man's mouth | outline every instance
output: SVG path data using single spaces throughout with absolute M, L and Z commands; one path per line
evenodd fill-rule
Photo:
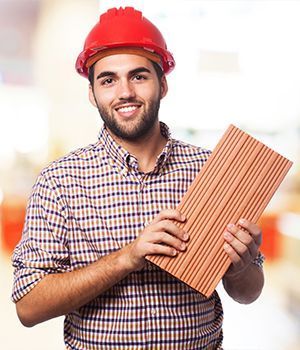
M 122 113 L 132 112 L 136 110 L 137 108 L 138 110 L 138 106 L 124 106 L 126 107 L 122 107 L 115 109 L 118 111 Z
M 135 114 L 135 112 L 142 106 L 139 104 L 125 104 L 127 105 L 122 105 L 115 108 L 116 111 L 121 115 L 127 117 L 129 117 Z

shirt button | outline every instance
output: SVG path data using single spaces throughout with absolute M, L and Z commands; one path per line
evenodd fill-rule
M 151 310 L 151 314 L 152 316 L 156 315 L 157 311 L 156 309 L 152 308 Z
M 153 270 L 152 264 L 151 266 L 149 263 L 148 268 L 148 270 L 151 271 Z

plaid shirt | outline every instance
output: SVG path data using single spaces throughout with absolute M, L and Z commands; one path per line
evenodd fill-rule
M 166 126 L 161 122 L 161 132 L 169 140 L 157 160 L 154 170 L 148 173 L 139 172 L 137 159 L 115 142 L 103 126 L 98 142 L 87 147 L 80 149 L 53 163 L 42 171 L 33 189 L 28 206 L 23 236 L 14 253 L 13 262 L 15 269 L 15 278 L 12 298 L 16 302 L 32 289 L 46 274 L 73 271 L 94 262 L 102 256 L 109 254 L 123 247 L 135 239 L 147 224 L 163 209 L 176 208 L 187 189 L 209 156 L 209 151 L 172 139 Z M 148 263 L 143 270 L 132 273 L 106 292 L 82 307 L 65 316 L 64 336 L 66 349 L 221 349 L 223 310 L 216 290 L 210 298 L 206 298 L 152 264 Z

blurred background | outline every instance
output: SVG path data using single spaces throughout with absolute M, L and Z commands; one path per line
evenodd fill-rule
M 0 311 L 0 345 L 2 349 L 63 349 L 63 318 L 59 318 L 29 329 L 24 328 L 17 319 L 14 305 L 10 300 L 12 280 L 11 254 L 21 235 L 27 199 L 37 175 L 49 162 L 72 150 L 96 141 L 101 122 L 97 111 L 88 103 L 88 82 L 74 72 L 74 63 L 88 32 L 98 19 L 100 13 L 113 6 L 132 5 L 139 9 L 160 28 L 177 63 L 176 68 L 168 78 L 169 93 L 162 103 L 160 117 L 172 128 L 174 137 L 212 149 L 230 123 L 243 129 L 294 162 L 293 167 L 268 206 L 260 222 L 264 232 L 263 251 L 266 257 L 265 267 L 266 283 L 262 296 L 253 304 L 245 306 L 234 303 L 223 291 L 222 286 L 217 287 L 224 302 L 224 346 L 225 350 L 245 349 L 300 350 L 300 64 L 299 34 L 300 30 L 300 1 L 256 1 L 138 0 L 134 1 L 92 0 L 0 0 Z

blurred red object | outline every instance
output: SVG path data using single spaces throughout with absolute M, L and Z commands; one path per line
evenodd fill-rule
M 259 219 L 258 224 L 261 228 L 263 233 L 263 239 L 261 247 L 261 251 L 269 261 L 274 260 L 279 258 L 281 254 L 281 236 L 278 229 L 278 214 L 263 214 L 261 218 Z
M 21 237 L 25 218 L 26 206 L 26 201 L 22 199 L 8 198 L 2 202 L 0 207 L 1 229 L 1 245 L 3 250 L 8 253 L 11 254 Z

